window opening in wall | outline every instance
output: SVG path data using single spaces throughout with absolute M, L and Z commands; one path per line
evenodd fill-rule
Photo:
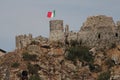
M 80 46 L 82 44 L 82 40 L 80 40 L 79 42 Z
M 115 36 L 118 37 L 118 33 L 115 33 Z
M 98 35 L 98 39 L 100 39 L 101 35 L 99 33 Z

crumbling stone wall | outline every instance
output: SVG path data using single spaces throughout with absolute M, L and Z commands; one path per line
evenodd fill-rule
M 27 35 L 29 36 L 25 35 L 22 35 L 16 36 L 16 47 L 17 49 L 21 49 L 25 47 L 32 42 L 32 34 Z
M 117 40 L 120 40 L 118 31 L 119 33 L 120 29 L 116 29 L 117 27 L 114 22 L 112 18 L 113 17 L 108 17 L 104 15 L 98 15 L 100 16 L 96 16 L 88 17 L 87 19 L 83 25 L 78 33 L 79 33 L 78 40 L 79 41 L 81 40 L 82 41 L 82 45 L 90 47 L 95 47 L 104 48 L 108 48 L 112 46 L 114 44 L 118 44 L 119 41 Z
M 92 16 L 88 17 L 86 21 L 85 21 L 81 27 L 80 31 L 78 32 L 69 31 L 69 26 L 67 25 L 66 24 L 65 31 L 64 33 L 63 29 L 64 31 L 63 26 L 63 21 L 61 20 L 54 20 L 50 21 L 50 41 L 61 41 L 61 40 L 65 42 L 65 41 L 70 42 L 71 40 L 75 40 L 83 46 L 92 47 L 105 48 L 109 48 L 114 44 L 120 44 L 119 39 L 120 41 L 120 21 L 117 22 L 117 24 L 115 24 L 112 18 L 113 17 L 109 17 L 104 15 L 99 15 L 97 16 Z
M 65 30 L 64 32 L 63 20 L 52 20 L 49 22 L 50 26 L 50 33 L 49 40 L 45 39 L 43 39 L 43 37 L 41 42 L 41 37 L 39 38 L 32 38 L 32 35 L 27 35 L 29 36 L 23 35 L 16 36 L 16 45 L 17 49 L 20 49 L 26 46 L 31 43 L 32 40 L 36 41 L 40 43 L 42 42 L 46 43 L 48 41 L 56 41 L 64 43 L 67 42 L 71 42 L 69 41 L 74 40 L 79 41 L 77 42 L 81 44 L 80 45 L 89 47 L 104 48 L 102 49 L 107 48 L 107 49 L 111 47 L 113 46 L 111 45 L 120 44 L 120 21 L 116 22 L 116 25 L 114 22 L 112 18 L 113 17 L 109 17 L 104 15 L 97 15 L 99 16 L 94 16 L 88 17 L 86 21 L 85 21 L 81 27 L 81 29 L 77 32 L 69 31 L 69 26 L 67 25 L 65 26 Z

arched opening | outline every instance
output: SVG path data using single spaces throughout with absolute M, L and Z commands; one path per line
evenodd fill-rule
M 82 40 L 80 40 L 79 43 L 79 45 L 82 45 Z
M 99 32 L 98 37 L 99 40 L 101 36 Z
M 115 33 L 115 37 L 118 37 L 118 33 Z

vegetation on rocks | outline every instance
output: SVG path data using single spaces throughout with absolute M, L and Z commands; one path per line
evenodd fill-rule
M 28 80 L 40 80 L 42 79 L 38 76 L 40 75 L 34 75 L 30 76 L 30 79 Z
M 29 72 L 29 74 L 36 75 L 38 74 L 39 69 L 39 65 L 35 64 L 36 65 L 32 65 L 30 62 L 27 66 L 27 68 Z
M 37 55 L 35 54 L 30 54 L 27 52 L 26 52 L 22 54 L 24 60 L 27 61 L 36 61 L 37 59 Z
M 16 68 L 17 68 L 21 65 L 17 62 L 14 62 L 11 66 L 11 67 Z
M 97 80 L 109 80 L 110 78 L 110 71 L 105 71 L 107 72 L 104 72 L 99 75 Z
M 93 62 L 93 56 L 89 53 L 89 49 L 85 47 L 77 46 L 71 46 L 73 47 L 69 47 L 67 50 L 66 59 L 73 61 L 77 60 L 77 59 L 83 62 Z

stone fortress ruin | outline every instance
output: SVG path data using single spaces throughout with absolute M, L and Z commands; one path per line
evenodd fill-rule
M 50 23 L 50 35 L 48 41 L 52 42 L 56 41 L 61 42 L 65 44 L 66 40 L 69 44 L 71 40 L 73 41 L 77 41 L 79 45 L 84 46 L 86 46 L 92 48 L 92 47 L 103 48 L 103 49 L 105 48 L 107 49 L 114 45 L 120 44 L 120 21 L 119 21 L 115 24 L 112 18 L 113 17 L 109 17 L 104 15 L 97 15 L 99 16 L 94 16 L 88 17 L 86 21 L 85 21 L 81 27 L 81 29 L 77 32 L 69 31 L 69 26 L 67 25 L 66 24 L 65 29 L 63 25 L 63 20 L 52 20 L 48 23 Z M 16 48 L 19 49 L 20 49 L 26 46 L 32 42 L 32 40 L 36 40 L 38 41 L 41 39 L 32 38 L 32 35 L 27 35 L 29 36 L 23 35 L 18 35 L 20 36 L 16 36 Z M 47 39 L 42 39 L 45 40 Z

